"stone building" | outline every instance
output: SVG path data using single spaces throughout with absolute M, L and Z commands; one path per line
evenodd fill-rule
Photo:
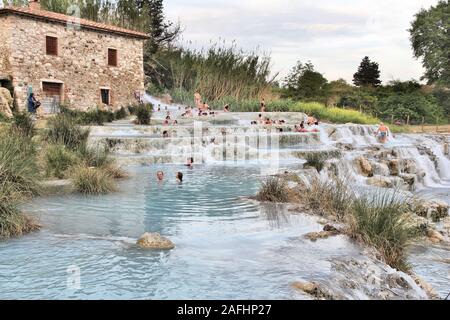
M 40 9 L 39 0 L 30 0 L 30 7 L 6 7 L 0 9 L 0 86 L 8 88 L 13 93 L 15 106 L 20 110 L 25 109 L 28 93 L 33 92 L 42 103 L 41 113 L 52 113 L 56 111 L 55 107 L 61 104 L 82 110 L 86 110 L 95 107 L 107 107 L 113 110 L 135 103 L 138 95 L 144 90 L 143 45 L 148 36 L 144 33 L 51 12 Z

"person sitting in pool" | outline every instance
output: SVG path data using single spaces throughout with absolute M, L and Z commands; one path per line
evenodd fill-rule
M 310 126 L 314 125 L 317 121 L 317 119 L 316 118 L 312 116 L 308 116 L 307 121 L 307 125 Z
M 176 120 L 174 120 L 173 125 L 176 126 L 178 125 L 178 121 Z
M 186 166 L 190 168 L 192 168 L 194 163 L 194 159 L 195 158 L 191 157 L 187 159 L 187 162 Z
M 389 133 L 389 129 L 384 123 L 380 123 L 379 127 L 376 133 L 380 142 L 381 143 L 383 144 L 387 142 L 387 140 Z
M 179 172 L 178 172 L 176 176 L 177 181 L 178 183 L 182 183 L 183 181 L 183 173 Z
M 260 105 L 260 111 L 261 113 L 265 113 L 266 111 L 266 106 L 265 99 L 262 99 Z
M 224 112 L 226 113 L 230 112 L 230 108 L 228 104 L 224 106 Z
M 158 171 L 157 174 L 157 178 L 158 182 L 163 182 L 164 180 L 164 172 L 162 171 Z
M 164 125 L 168 125 L 170 120 L 171 120 L 170 116 L 167 116 L 164 122 Z
M 305 128 L 303 120 L 299 126 L 298 126 L 296 131 L 302 133 L 310 132 Z
M 319 123 L 317 120 L 311 127 L 311 132 L 316 132 L 314 133 L 320 132 Z
M 273 122 L 272 121 L 270 118 L 266 118 L 265 123 L 263 124 L 268 125 L 272 125 Z
M 164 131 L 163 134 L 163 138 L 168 138 L 169 136 L 169 135 L 168 131 Z

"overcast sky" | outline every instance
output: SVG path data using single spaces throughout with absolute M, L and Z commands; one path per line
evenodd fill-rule
M 415 13 L 436 4 L 439 0 L 278 0 L 164 0 L 167 19 L 180 22 L 184 26 L 183 42 L 193 41 L 191 45 L 199 48 L 208 46 L 211 40 L 216 41 L 220 38 L 225 39 L 230 43 L 235 40 L 239 46 L 247 50 L 258 48 L 272 54 L 273 72 L 280 72 L 284 77 L 298 60 L 305 61 L 311 60 L 318 70 L 330 80 L 341 78 L 351 81 L 362 58 L 367 55 L 373 60 L 379 62 L 382 73 L 382 81 L 388 81 L 394 79 L 408 80 L 412 78 L 419 79 L 422 74 L 421 62 L 414 58 L 410 45 L 408 29 Z

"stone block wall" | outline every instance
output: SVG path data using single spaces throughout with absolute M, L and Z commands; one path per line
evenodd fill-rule
M 135 91 L 144 91 L 143 50 L 144 39 L 142 39 L 65 25 L 32 18 L 12 15 L 6 17 L 0 17 L 0 24 L 1 30 L 9 29 L 9 33 L 10 54 L 7 60 L 10 66 L 9 71 L 12 75 L 17 105 L 21 109 L 25 108 L 28 88 L 31 85 L 38 100 L 43 98 L 42 83 L 47 82 L 62 83 L 62 103 L 75 109 L 86 110 L 94 107 L 101 106 L 101 88 L 110 88 L 110 100 L 112 109 L 116 109 L 136 102 Z M 46 54 L 46 36 L 58 37 L 58 55 L 54 56 Z M 117 49 L 118 55 L 118 67 L 108 66 L 108 48 Z M 5 59 L 0 46 L 0 61 Z

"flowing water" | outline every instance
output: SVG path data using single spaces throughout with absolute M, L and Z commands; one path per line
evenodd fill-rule
M 243 121 L 254 119 L 258 114 L 230 114 L 204 118 L 200 124 L 181 119 L 179 127 L 167 127 L 157 123 L 151 127 L 139 127 L 123 121 L 103 127 L 92 128 L 91 142 L 107 144 L 131 174 L 131 178 L 120 182 L 120 192 L 98 197 L 88 197 L 76 194 L 38 198 L 24 208 L 29 212 L 39 216 L 44 227 L 41 231 L 16 239 L 0 242 L 0 299 L 307 299 L 311 298 L 291 288 L 294 281 L 315 281 L 332 288 L 337 296 L 344 299 L 378 299 L 377 284 L 372 278 L 389 280 L 393 277 L 404 277 L 407 288 L 389 288 L 399 298 L 425 298 L 424 292 L 413 283 L 411 278 L 369 258 L 362 247 L 342 235 L 312 243 L 304 238 L 305 234 L 322 230 L 317 217 L 292 213 L 287 205 L 262 205 L 247 198 L 256 194 L 261 182 L 267 174 L 288 171 L 299 173 L 302 179 L 310 179 L 302 169 L 304 161 L 298 158 L 297 153 L 342 150 L 342 145 L 351 145 L 350 150 L 321 173 L 324 178 L 333 171 L 351 178 L 352 185 L 366 187 L 367 178 L 360 175 L 354 164 L 355 158 L 372 150 L 386 150 L 400 159 L 414 161 L 418 171 L 427 172 L 422 181 L 418 179 L 414 192 L 426 197 L 439 198 L 450 203 L 449 191 L 450 163 L 444 152 L 442 140 L 414 135 L 399 135 L 382 149 L 374 135 L 376 127 L 347 125 L 338 126 L 322 125 L 320 133 L 296 133 L 289 131 L 289 124 L 268 130 L 246 125 Z M 410 259 L 414 271 L 435 287 L 443 298 L 450 290 L 449 267 L 443 260 L 450 258 L 449 249 L 444 246 L 419 246 L 411 250 Z M 142 251 L 134 243 L 143 232 L 157 232 L 171 239 L 177 247 L 171 251 Z M 188 156 L 194 156 L 196 165 L 190 170 L 183 165 Z M 293 124 L 303 115 L 279 114 Z M 154 122 L 163 121 L 166 110 L 162 104 L 162 112 L 155 112 Z M 156 173 L 159 169 L 165 173 L 166 182 L 156 182 Z M 388 175 L 390 169 L 381 164 L 375 174 Z M 184 183 L 175 182 L 175 173 L 184 172 Z M 179 106 L 168 106 L 173 115 L 178 112 Z M 170 130 L 170 138 L 160 137 L 164 130 Z

